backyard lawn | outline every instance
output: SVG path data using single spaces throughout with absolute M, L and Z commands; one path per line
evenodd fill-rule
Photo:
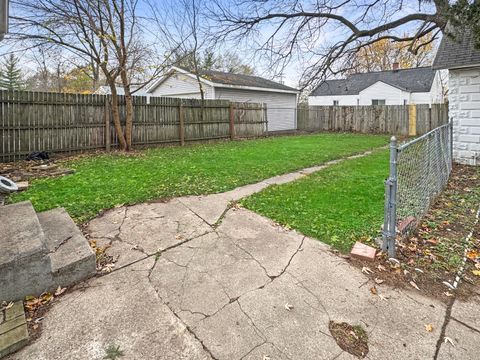
M 74 174 L 57 178 L 34 179 L 28 191 L 14 195 L 9 199 L 13 202 L 31 200 L 37 212 L 57 207 L 65 207 L 71 216 L 78 222 L 84 222 L 97 215 L 100 211 L 122 204 L 132 204 L 150 200 L 188 195 L 222 192 L 280 174 L 323 163 L 330 160 L 361 152 L 387 144 L 389 137 L 368 135 L 331 133 L 299 136 L 273 137 L 264 139 L 191 145 L 184 147 L 169 147 L 150 149 L 127 155 L 116 153 L 100 155 L 93 155 L 66 162 L 64 165 L 75 170 Z M 346 172 L 355 171 L 355 167 L 342 172 L 326 171 L 332 178 L 327 181 L 335 188 L 331 189 L 327 185 L 318 189 L 339 190 L 341 181 L 338 176 L 348 179 Z M 364 166 L 358 166 L 359 171 L 366 170 L 371 171 L 375 165 L 363 160 Z M 251 199 L 247 202 L 252 206 L 256 203 L 262 212 L 260 198 L 272 193 L 267 191 L 259 197 L 257 202 Z M 324 207 L 339 203 L 335 197 L 324 197 L 325 202 Z M 330 211 L 350 211 L 338 205 Z M 293 204 L 304 200 L 291 198 L 286 200 Z M 355 208 L 371 212 L 358 204 Z M 382 164 L 377 155 L 373 157 L 378 164 Z M 363 199 L 359 188 L 358 201 Z M 373 175 L 367 173 L 367 177 L 373 181 Z M 365 186 L 371 186 L 372 181 L 366 181 Z M 362 174 L 352 173 L 353 178 Z M 354 186 L 354 182 L 350 179 L 350 186 Z M 288 221 L 292 226 L 298 223 Z M 374 173 L 382 173 L 382 168 Z M 275 202 L 270 209 L 276 208 Z M 377 186 L 383 186 L 381 180 Z M 280 194 L 277 188 L 273 192 Z M 368 189 L 373 195 L 374 189 Z M 303 221 L 311 222 L 308 218 Z
M 349 251 L 356 240 L 361 240 L 365 242 L 373 241 L 383 221 L 384 191 L 384 181 L 388 174 L 388 150 L 377 150 L 371 155 L 364 157 L 341 162 L 297 181 L 279 186 L 272 186 L 259 193 L 242 200 L 242 204 L 247 208 L 273 219 L 281 224 L 298 230 L 305 235 L 319 239 L 324 242 L 343 252 Z

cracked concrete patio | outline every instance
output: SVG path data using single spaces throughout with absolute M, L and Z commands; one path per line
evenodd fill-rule
M 245 209 L 230 206 L 231 202 L 258 191 L 273 183 L 289 182 L 323 167 L 317 167 L 248 185 L 227 193 L 182 198 L 113 209 L 90 222 L 86 229 L 91 238 L 102 244 L 111 244 L 108 252 L 117 259 L 115 271 L 79 284 L 56 302 L 43 321 L 43 333 L 39 339 L 9 359 L 102 359 L 106 348 L 111 344 L 118 345 L 125 354 L 125 359 L 355 359 L 352 355 L 342 351 L 328 332 L 328 324 L 330 320 L 362 325 L 369 335 L 369 359 L 477 359 L 476 344 L 480 338 L 479 306 L 478 298 L 468 303 L 452 302 L 447 305 L 416 292 L 396 289 L 377 284 L 378 291 L 388 300 L 372 295 L 368 278 L 342 258 L 332 253 L 327 245 L 281 227 L 269 220 Z M 451 337 L 456 346 L 444 342 L 445 336 Z M 433 332 L 425 331 L 425 324 L 433 324 Z

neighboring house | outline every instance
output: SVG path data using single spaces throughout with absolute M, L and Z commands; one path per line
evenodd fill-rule
M 105 95 L 110 95 L 111 91 L 110 86 L 99 86 L 99 87 L 94 93 L 94 94 Z M 136 96 L 147 96 L 146 90 L 142 89 L 138 91 L 137 91 L 132 95 Z M 122 86 L 118 86 L 116 87 L 117 91 L 117 95 L 124 95 L 124 90 Z M 134 88 L 132 88 L 133 92 Z
M 235 102 L 250 102 L 266 104 L 267 108 L 268 131 L 296 130 L 296 111 L 298 90 L 279 83 L 256 76 L 228 73 L 216 71 L 202 71 L 199 75 L 199 79 L 202 85 L 205 99 L 223 99 Z M 173 67 L 166 75 L 154 83 L 146 92 L 153 96 L 162 96 L 201 99 L 200 87 L 197 76 L 193 73 L 181 68 Z
M 309 105 L 334 105 L 341 106 L 370 105 L 398 105 L 443 103 L 443 96 L 442 85 L 439 72 L 429 67 L 423 67 L 407 69 L 398 69 L 398 64 L 394 64 L 394 70 L 352 74 L 345 79 L 331 80 L 324 81 L 310 94 L 308 99 Z
M 453 119 L 454 141 L 454 159 L 459 162 L 467 164 L 478 165 L 480 161 L 480 50 L 475 49 L 473 39 L 470 32 L 466 31 L 458 32 L 454 39 L 447 36 L 443 37 L 433 64 L 434 69 L 449 69 L 449 92 L 448 96 L 449 104 L 449 116 Z

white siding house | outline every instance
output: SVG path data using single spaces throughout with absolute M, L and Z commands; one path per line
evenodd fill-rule
M 433 66 L 437 69 L 449 69 L 449 115 L 453 121 L 453 153 L 455 161 L 466 164 L 475 165 L 480 165 L 480 50 L 475 50 L 473 38 L 468 31 L 454 32 L 456 39 L 444 36 L 438 50 Z
M 376 72 L 353 74 L 344 79 L 330 80 L 325 81 L 310 94 L 308 99 L 309 105 L 318 105 L 329 106 L 333 105 L 344 106 L 367 105 L 393 105 L 422 104 L 443 103 L 442 85 L 439 72 L 427 67 L 422 68 L 404 69 Z
M 266 104 L 267 108 L 268 131 L 296 130 L 296 110 L 298 90 L 260 77 L 214 71 L 202 71 L 199 76 L 205 99 L 221 99 L 236 102 L 250 102 Z M 196 75 L 183 69 L 174 67 L 162 78 L 153 84 L 146 92 L 152 96 L 162 96 L 201 99 L 199 83 Z

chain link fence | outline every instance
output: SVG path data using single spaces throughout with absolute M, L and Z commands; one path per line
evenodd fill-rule
M 397 223 L 404 223 L 417 222 L 426 213 L 438 194 L 443 190 L 447 183 L 452 167 L 452 127 L 451 123 L 436 128 L 426 134 L 406 143 L 398 145 L 396 139 L 392 138 L 390 146 L 390 175 L 386 182 L 385 208 L 383 236 L 383 250 L 388 252 L 390 257 L 395 257 L 395 242 L 397 230 Z

